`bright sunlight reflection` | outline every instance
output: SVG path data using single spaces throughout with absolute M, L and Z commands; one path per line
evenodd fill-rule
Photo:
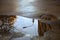
M 33 13 L 37 10 L 36 9 L 32 4 L 35 0 L 20 0 L 18 4 L 19 4 L 19 6 L 17 10 L 18 10 L 19 13 L 21 11 L 23 13 Z

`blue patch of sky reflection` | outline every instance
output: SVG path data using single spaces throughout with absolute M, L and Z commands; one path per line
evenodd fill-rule
M 17 16 L 17 18 L 16 21 L 14 25 L 15 28 L 18 29 L 18 30 L 15 30 L 16 32 L 19 32 L 19 31 L 26 34 L 34 35 L 35 36 L 38 35 L 38 20 L 36 20 L 36 19 L 34 20 L 34 24 L 32 23 L 32 19 L 31 18 L 26 18 L 26 17 Z M 23 27 L 28 26 L 27 28 L 23 29 Z M 32 26 L 30 26 L 31 24 Z M 20 30 L 18 31 L 18 30 Z M 32 24 L 33 24 L 33 25 Z

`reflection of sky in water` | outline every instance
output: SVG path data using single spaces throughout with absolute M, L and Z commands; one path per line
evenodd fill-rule
M 38 29 L 37 29 L 38 28 L 38 21 L 35 19 L 35 21 L 34 24 L 32 23 L 32 19 L 29 18 L 25 18 L 25 17 L 17 16 L 17 18 L 16 21 L 14 25 L 16 27 L 16 29 L 19 29 L 17 31 L 20 30 L 22 32 L 26 34 L 30 34 L 30 35 L 38 35 Z M 23 29 L 23 27 L 28 26 L 27 28 Z M 31 24 L 32 26 L 30 26 Z M 33 24 L 33 25 L 32 24 Z M 30 26 L 30 27 L 29 27 Z
M 26 13 L 27 11 L 27 13 L 30 12 L 34 12 L 35 10 L 33 9 L 36 9 L 32 6 L 26 6 L 28 7 L 21 8 L 21 12 L 22 11 Z
M 21 11 L 23 13 L 32 13 L 36 11 L 36 8 L 31 4 L 36 0 L 20 0 L 19 2 L 19 6 L 17 10 L 20 12 Z

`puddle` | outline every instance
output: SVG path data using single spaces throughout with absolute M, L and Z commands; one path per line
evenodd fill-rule
M 35 35 L 33 36 L 38 35 L 38 22 L 36 18 L 34 21 L 34 25 L 32 22 L 33 19 L 29 18 L 21 17 L 22 16 L 17 16 L 16 22 L 15 22 L 14 26 L 17 30 L 14 31 L 18 32 L 19 32 L 19 31 L 25 34 L 26 34 Z M 25 28 L 22 27 L 27 27 Z M 32 24 L 33 24 L 33 25 L 32 26 Z

